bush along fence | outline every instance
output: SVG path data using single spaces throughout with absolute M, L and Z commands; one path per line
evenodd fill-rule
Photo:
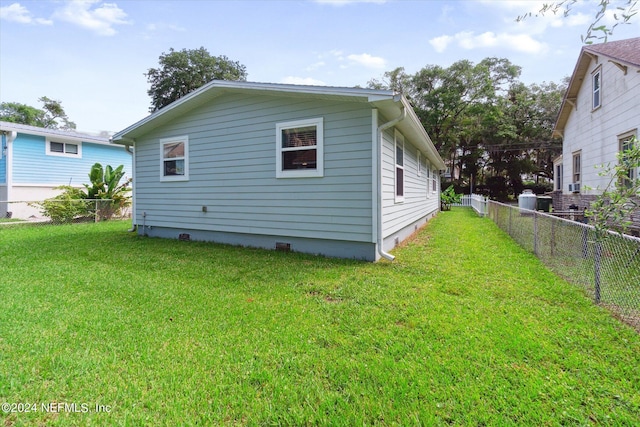
M 34 224 L 38 225 L 53 224 L 65 224 L 83 222 L 96 222 L 109 220 L 131 218 L 130 200 L 93 199 L 53 198 L 41 201 L 0 201 L 0 227 L 21 224 Z
M 572 284 L 582 287 L 593 299 L 595 303 L 606 307 L 621 319 L 640 331 L 640 238 L 618 233 L 612 232 L 604 239 L 598 237 L 593 226 L 535 211 L 524 209 L 492 201 L 488 201 L 488 216 L 502 229 L 523 247 L 532 252 L 549 268 Z

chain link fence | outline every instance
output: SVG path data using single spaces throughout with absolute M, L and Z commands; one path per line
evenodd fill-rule
M 50 225 L 86 222 L 97 222 L 115 219 L 125 219 L 131 217 L 130 200 L 94 199 L 49 199 L 40 201 L 0 201 L 0 228 L 15 225 Z
M 610 232 L 608 237 L 598 243 L 593 226 L 569 219 L 559 218 L 552 215 L 520 208 L 496 202 L 489 201 L 488 215 L 499 227 L 507 233 L 524 248 L 534 253 L 546 266 L 569 282 L 581 287 L 593 298 L 594 302 L 610 309 L 614 314 L 640 331 L 640 238 Z M 576 213 L 575 220 L 581 217 Z

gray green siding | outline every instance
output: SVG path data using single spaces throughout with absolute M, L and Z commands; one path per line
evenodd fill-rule
M 170 125 L 157 128 L 136 142 L 136 222 L 147 226 L 194 230 L 362 242 L 372 243 L 372 139 L 371 108 L 367 103 L 308 100 L 304 98 L 238 94 L 223 95 L 172 121 Z M 275 123 L 318 117 L 324 118 L 324 178 L 276 178 Z M 159 138 L 189 136 L 189 182 L 160 182 Z
M 383 133 L 382 162 L 382 205 L 383 237 L 386 239 L 397 234 L 401 242 L 407 234 L 407 227 L 413 227 L 416 223 L 425 223 L 425 218 L 430 216 L 439 210 L 439 187 L 437 193 L 427 192 L 427 185 L 431 184 L 427 176 L 426 170 L 422 169 L 422 174 L 418 177 L 417 149 L 412 145 L 410 140 L 405 137 L 404 161 L 404 202 L 395 202 L 395 146 L 394 129 L 389 129 Z M 389 242 L 385 241 L 384 249 L 388 250 L 393 247 L 393 241 Z M 421 160 L 424 168 L 427 161 L 423 153 Z M 439 179 L 435 180 L 439 186 Z M 413 228 L 410 232 L 416 231 Z

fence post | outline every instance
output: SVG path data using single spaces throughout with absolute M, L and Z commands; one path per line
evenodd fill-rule
M 600 303 L 601 299 L 601 270 L 602 248 L 602 243 L 596 239 L 595 245 L 594 262 L 594 300 L 596 304 Z
M 533 243 L 533 250 L 535 255 L 538 256 L 538 213 L 534 210 L 533 217 L 534 224 L 533 235 L 534 240 Z

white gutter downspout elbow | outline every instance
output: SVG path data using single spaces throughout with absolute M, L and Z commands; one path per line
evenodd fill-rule
M 135 145 L 135 140 L 130 138 L 122 138 L 121 140 L 124 144 L 124 150 L 132 156 L 132 173 L 133 185 L 135 185 L 135 178 L 136 160 L 134 149 L 131 147 Z M 131 227 L 127 232 L 133 232 L 137 231 L 137 226 L 135 217 L 136 213 L 136 208 L 135 191 L 132 197 L 132 222 Z M 109 142 L 114 143 L 113 138 L 111 138 Z
M 377 190 L 378 221 L 377 228 L 377 249 L 380 256 L 390 261 L 394 260 L 396 257 L 384 251 L 383 243 L 384 239 L 383 234 L 383 226 L 382 205 L 383 201 L 382 192 L 382 174 L 383 170 L 382 165 L 383 131 L 395 125 L 406 118 L 407 113 L 404 105 L 400 104 L 401 112 L 398 117 L 388 122 L 384 123 L 377 128 L 377 165 L 378 169 Z

